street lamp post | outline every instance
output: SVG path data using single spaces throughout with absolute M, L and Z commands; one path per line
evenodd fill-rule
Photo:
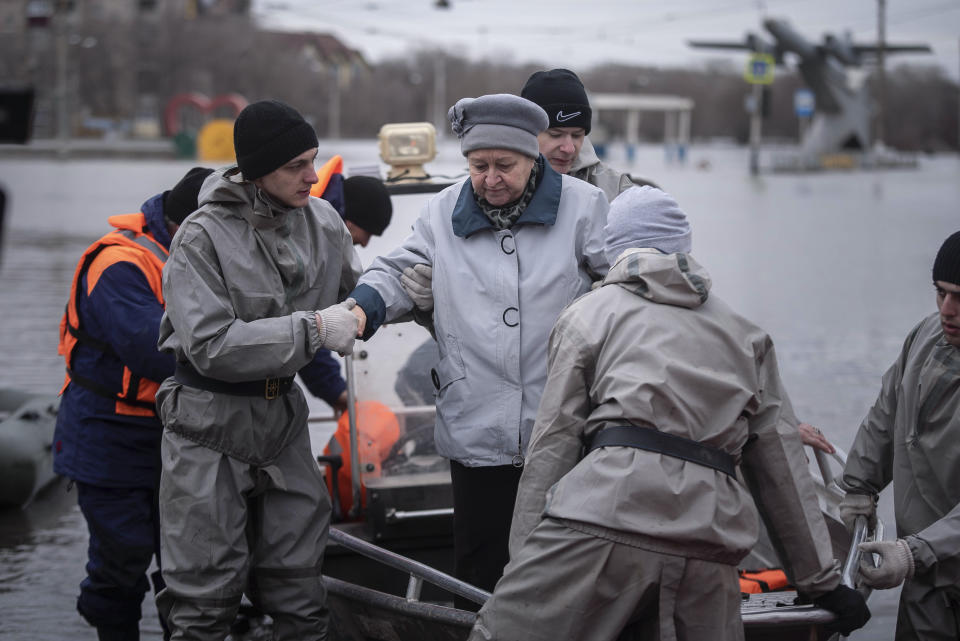
M 886 0 L 878 0 L 878 50 L 877 89 L 878 93 L 875 141 L 875 148 L 882 148 L 885 136 L 884 123 L 886 88 L 885 90 L 885 10 Z
M 68 3 L 64 0 L 58 0 L 55 7 L 56 49 L 56 77 L 57 121 L 58 153 L 62 156 L 68 155 L 68 141 L 69 137 L 68 126 L 68 92 L 67 69 L 68 30 L 67 17 Z

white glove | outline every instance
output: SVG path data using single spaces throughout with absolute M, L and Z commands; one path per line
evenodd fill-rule
M 880 566 L 875 568 L 870 565 L 866 559 L 861 559 L 860 573 L 863 578 L 863 583 L 872 588 L 879 589 L 887 589 L 896 587 L 901 584 L 904 580 L 912 577 L 915 570 L 915 565 L 912 553 L 907 542 L 902 538 L 895 541 L 885 541 L 861 543 L 857 548 L 864 553 L 877 553 L 880 557 Z
M 417 264 L 403 270 L 400 280 L 404 289 L 419 310 L 426 312 L 432 311 L 434 304 L 432 290 L 432 266 L 425 264 Z
M 354 342 L 358 333 L 359 320 L 355 314 L 350 310 L 356 306 L 356 301 L 351 297 L 340 303 L 315 312 L 316 322 L 320 337 L 322 347 L 335 351 L 342 355 L 352 354 Z
M 872 530 L 876 524 L 876 497 L 872 495 L 849 492 L 847 492 L 841 501 L 838 509 L 840 514 L 841 519 L 848 531 L 853 532 L 855 521 L 857 516 L 863 516 L 867 518 L 869 530 Z

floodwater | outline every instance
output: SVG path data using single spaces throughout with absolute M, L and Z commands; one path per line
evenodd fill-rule
M 610 163 L 654 180 L 675 196 L 692 221 L 695 256 L 713 275 L 714 292 L 769 331 L 776 343 L 782 374 L 800 418 L 821 427 L 840 447 L 849 449 L 860 420 L 878 393 L 881 375 L 896 356 L 907 331 L 935 308 L 929 270 L 940 241 L 960 227 L 960 160 L 956 156 L 920 157 L 918 169 L 748 176 L 746 150 L 735 148 L 691 148 L 686 165 L 668 163 L 660 147 L 641 147 L 630 164 L 621 150 L 613 149 Z M 87 244 L 107 230 L 106 216 L 138 210 L 144 199 L 174 184 L 193 163 L 180 161 L 48 160 L 0 157 L 0 184 L 8 193 L 8 206 L 0 279 L 0 385 L 55 393 L 62 381 L 62 362 L 56 353 L 57 329 L 75 263 Z M 75 612 L 75 598 L 83 576 L 88 533 L 72 494 L 59 482 L 24 510 L 0 512 L 0 639 L 91 640 L 97 636 Z M 360 254 L 365 266 L 377 254 L 392 248 L 405 236 L 419 203 L 414 196 L 398 197 L 394 224 Z M 874 620 L 853 639 L 892 639 L 897 595 L 895 590 L 875 593 L 870 599 Z M 375 141 L 321 142 L 320 155 L 344 154 L 346 168 L 377 165 Z M 464 164 L 455 147 L 446 143 L 437 161 L 426 167 L 436 173 L 459 174 Z M 143 639 L 160 639 L 155 607 L 149 597 L 144 601 Z M 881 496 L 880 515 L 892 529 L 892 499 L 889 490 Z

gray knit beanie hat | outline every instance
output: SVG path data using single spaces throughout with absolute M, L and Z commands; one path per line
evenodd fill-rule
M 506 149 L 518 152 L 536 159 L 539 155 L 538 134 L 547 128 L 549 120 L 545 111 L 533 102 L 511 94 L 493 94 L 472 98 L 462 98 L 448 110 L 452 130 L 461 141 L 461 151 L 465 157 L 468 152 L 478 149 Z
M 664 253 L 690 253 L 692 246 L 692 233 L 685 214 L 673 198 L 659 189 L 648 186 L 630 188 L 620 194 L 611 202 L 605 231 L 605 253 L 611 266 L 623 251 L 630 248 L 654 248 Z

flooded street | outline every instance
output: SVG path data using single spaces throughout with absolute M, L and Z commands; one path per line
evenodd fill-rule
M 860 421 L 879 391 L 880 377 L 897 355 L 905 336 L 918 321 L 935 310 L 930 274 L 933 258 L 943 238 L 960 228 L 960 160 L 955 156 L 921 157 L 918 169 L 749 177 L 746 149 L 691 148 L 686 166 L 667 164 L 660 147 L 641 147 L 631 167 L 620 152 L 610 163 L 653 180 L 677 199 L 693 227 L 693 253 L 712 275 L 715 294 L 770 332 L 776 345 L 782 374 L 799 418 L 820 427 L 840 448 L 849 449 Z M 137 211 L 143 200 L 173 185 L 196 162 L 59 160 L 0 157 L 0 183 L 8 195 L 0 284 L 0 385 L 56 394 L 63 379 L 63 360 L 56 354 L 58 326 L 76 262 L 89 243 L 107 231 L 108 215 Z M 97 634 L 76 614 L 75 603 L 86 560 L 87 531 L 73 494 L 62 482 L 51 487 L 26 510 L 0 511 L 0 640 L 94 640 Z M 851 638 L 886 640 L 893 637 L 897 590 L 874 593 L 869 601 L 875 618 Z M 360 252 L 364 265 L 405 238 L 420 201 L 404 196 L 385 235 Z M 348 168 L 377 163 L 375 142 L 369 141 L 321 142 L 320 157 L 341 153 Z M 457 175 L 465 164 L 448 142 L 427 169 L 437 174 Z M 150 596 L 144 602 L 143 640 L 162 638 Z M 892 495 L 888 489 L 881 497 L 880 514 L 893 537 Z

